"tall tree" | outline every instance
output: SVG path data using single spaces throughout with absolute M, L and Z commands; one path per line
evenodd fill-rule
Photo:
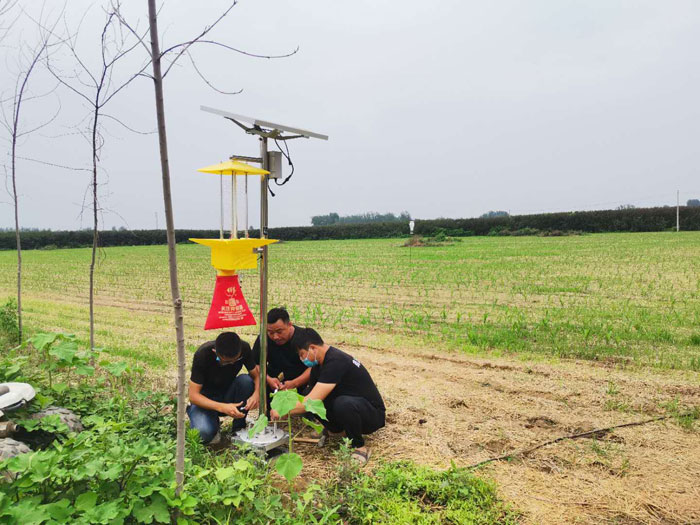
M 39 30 L 36 43 L 32 46 L 21 39 L 16 55 L 17 59 L 16 66 L 14 91 L 8 98 L 0 97 L 0 106 L 2 113 L 2 124 L 10 138 L 10 164 L 11 194 L 14 211 L 17 263 L 17 303 L 18 337 L 20 343 L 23 337 L 22 292 L 22 260 L 21 239 L 19 215 L 19 200 L 17 186 L 17 153 L 18 141 L 24 137 L 44 127 L 54 120 L 57 114 L 41 123 L 23 127 L 23 112 L 24 104 L 30 100 L 41 98 L 51 93 L 53 89 L 43 94 L 31 94 L 30 89 L 30 80 L 36 71 L 49 46 L 49 32 Z M 7 1 L 0 3 L 0 17 L 11 17 L 12 9 L 16 3 Z M 0 37 L 4 38 L 8 33 L 12 24 L 0 28 Z M 43 8 L 39 19 L 43 19 Z M 54 28 L 58 20 L 58 17 L 53 24 Z
M 99 223 L 98 172 L 101 151 L 104 145 L 102 131 L 102 120 L 106 117 L 121 123 L 118 119 L 105 113 L 105 107 L 109 103 L 141 74 L 147 65 L 135 71 L 125 65 L 126 73 L 119 75 L 117 69 L 128 55 L 140 44 L 140 40 L 130 33 L 121 31 L 121 26 L 115 11 L 107 10 L 99 37 L 99 59 L 97 65 L 90 65 L 90 61 L 86 56 L 88 52 L 79 51 L 79 37 L 84 36 L 84 31 L 80 25 L 74 30 L 67 29 L 65 38 L 60 36 L 53 31 L 48 31 L 55 39 L 54 45 L 68 57 L 70 74 L 66 74 L 59 65 L 62 55 L 54 53 L 46 55 L 46 65 L 49 71 L 59 83 L 82 100 L 90 110 L 85 137 L 90 145 L 92 172 L 90 187 L 92 199 L 92 221 L 93 237 L 89 275 L 89 328 L 90 348 L 94 350 L 95 344 L 94 288 L 96 257 L 99 244 Z M 120 75 L 122 80 L 116 80 Z

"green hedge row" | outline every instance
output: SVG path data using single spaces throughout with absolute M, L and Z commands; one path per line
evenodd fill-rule
M 416 220 L 415 233 L 421 235 L 432 235 L 441 229 L 451 236 L 470 235 L 488 235 L 504 230 L 516 231 L 528 228 L 546 232 L 558 231 L 603 232 L 627 232 L 662 231 L 676 228 L 676 209 L 669 207 L 655 208 L 556 213 L 487 218 Z M 399 222 L 387 223 L 341 224 L 326 226 L 310 226 L 271 228 L 269 234 L 271 238 L 290 241 L 301 240 L 362 239 L 408 236 L 408 224 Z M 22 231 L 22 249 L 42 249 L 84 247 L 92 245 L 92 233 L 88 230 L 76 231 Z M 108 230 L 100 233 L 100 246 L 125 246 L 166 244 L 166 236 L 164 230 Z M 681 230 L 700 230 L 700 207 L 680 207 Z M 176 234 L 177 242 L 182 243 L 191 237 L 216 238 L 219 234 L 218 230 L 178 230 Z M 16 246 L 14 232 L 0 232 L 0 249 L 14 250 Z M 254 229 L 250 235 L 258 237 L 258 232 Z

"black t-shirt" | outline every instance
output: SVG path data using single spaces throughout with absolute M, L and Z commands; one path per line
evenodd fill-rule
M 231 364 L 224 365 L 216 359 L 215 346 L 215 341 L 210 341 L 201 345 L 194 354 L 190 380 L 194 383 L 203 385 L 203 390 L 216 392 L 225 391 L 229 387 L 241 370 L 243 364 L 249 372 L 254 369 L 256 365 L 249 343 L 241 340 L 241 354 L 238 360 Z
M 384 410 L 385 406 L 382 398 L 368 371 L 360 362 L 348 354 L 334 347 L 328 347 L 323 363 L 312 368 L 310 382 L 313 386 L 317 382 L 336 385 L 325 401 L 331 401 L 337 397 L 343 395 L 362 397 L 366 399 L 376 408 Z
M 271 377 L 278 377 L 283 372 L 285 381 L 291 380 L 296 378 L 304 372 L 307 368 L 300 359 L 297 352 L 298 342 L 298 338 L 305 332 L 318 336 L 317 332 L 310 328 L 300 328 L 294 324 L 294 334 L 286 344 L 278 345 L 267 336 L 267 375 Z M 253 347 L 253 353 L 256 363 L 260 364 L 260 340 L 258 335 Z

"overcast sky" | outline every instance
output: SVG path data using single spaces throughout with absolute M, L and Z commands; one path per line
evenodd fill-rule
M 199 111 L 201 104 L 328 134 L 330 141 L 299 139 L 289 143 L 296 170 L 292 180 L 270 199 L 270 226 L 307 225 L 315 214 L 409 211 L 416 218 L 471 217 L 493 209 L 519 213 L 675 204 L 677 188 L 683 201 L 700 196 L 700 3 L 695 1 L 467 1 L 463 0 L 415 1 L 242 0 L 214 33 L 215 39 L 254 53 L 277 54 L 300 48 L 290 59 L 262 60 L 200 45 L 193 53 L 202 72 L 222 90 L 244 90 L 239 95 L 223 95 L 209 89 L 186 60 L 166 78 L 165 93 L 176 228 L 219 228 L 218 177 L 194 171 L 235 154 L 257 156 L 259 142 L 224 119 Z M 134 135 L 112 121 L 105 123 L 100 192 L 104 227 L 149 228 L 164 226 L 157 135 Z M 89 216 L 79 217 L 90 175 L 22 160 L 17 167 L 22 226 L 73 229 L 90 226 Z M 53 112 L 60 96 L 61 114 L 54 123 L 23 141 L 17 153 L 22 157 L 79 167 L 90 166 L 90 146 L 73 128 L 89 111 L 72 92 L 59 88 L 55 96 L 25 105 L 25 125 L 29 127 Z M 195 35 L 224 8 L 226 2 L 169 2 L 165 2 L 160 21 L 166 46 Z M 141 78 L 111 102 L 106 111 L 140 130 L 155 130 L 152 81 Z M 33 25 L 22 21 L 4 43 L 4 72 L 0 78 L 0 88 L 6 95 L 13 89 L 18 45 L 34 41 Z M 94 7 L 84 20 L 78 47 L 93 65 L 104 14 Z M 0 227 L 14 226 L 10 196 L 0 195 Z M 258 226 L 259 187 L 250 180 L 250 224 Z M 75 22 L 92 2 L 69 1 L 68 22 Z M 36 76 L 32 91 L 40 93 L 54 84 L 43 71 Z M 130 2 L 129 15 L 145 21 L 146 2 Z M 124 76 L 146 56 L 139 50 L 118 74 Z M 7 165 L 7 136 L 1 137 L 0 154 Z M 69 72 L 69 61 L 58 57 L 56 63 Z

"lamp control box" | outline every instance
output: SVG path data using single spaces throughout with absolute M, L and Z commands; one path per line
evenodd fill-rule
M 283 179 L 282 168 L 282 153 L 279 151 L 270 151 L 267 153 L 268 161 L 268 171 L 270 172 L 269 177 L 271 179 Z

